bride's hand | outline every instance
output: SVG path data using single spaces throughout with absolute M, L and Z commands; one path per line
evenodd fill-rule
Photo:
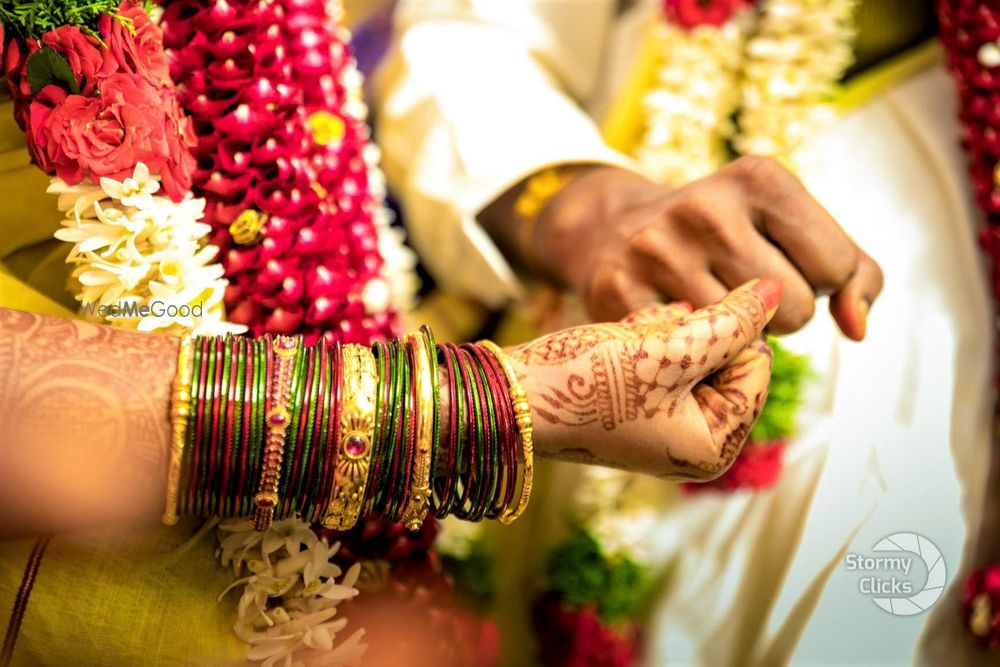
M 772 279 L 761 279 L 739 287 L 718 304 L 693 311 L 685 303 L 647 307 L 620 322 L 588 325 L 564 330 L 507 350 L 527 392 L 534 422 L 536 450 L 539 455 L 622 468 L 674 479 L 710 480 L 726 470 L 740 450 L 765 401 L 770 377 L 771 351 L 760 336 L 781 300 L 781 284 Z

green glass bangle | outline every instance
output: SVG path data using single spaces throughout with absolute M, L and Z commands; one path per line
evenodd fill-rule
M 455 513 L 458 518 L 469 520 L 474 516 L 480 503 L 485 472 L 485 455 L 482 436 L 482 410 L 475 381 L 460 349 L 455 349 L 463 384 L 466 386 L 468 448 L 469 446 L 469 474 L 466 481 L 467 487 L 463 496 L 463 502 Z
M 202 360 L 202 339 L 197 338 L 192 341 L 193 351 L 191 401 L 188 418 L 188 426 L 186 436 L 186 444 L 182 462 L 179 500 L 184 513 L 193 513 L 191 489 L 195 476 L 192 471 L 194 450 L 197 445 L 196 439 L 197 433 L 196 423 L 197 417 L 196 407 L 201 399 L 201 388 L 200 375 Z
M 489 510 L 497 504 L 497 498 L 499 483 L 499 474 L 501 467 L 499 441 L 499 428 L 496 409 L 490 383 L 485 371 L 478 357 L 470 352 L 470 356 L 480 380 L 480 385 L 486 400 L 486 421 L 488 441 L 488 456 L 490 463 L 488 471 L 489 482 L 487 484 L 490 492 L 486 495 L 487 503 L 481 508 L 482 512 L 476 516 L 474 520 L 480 520 L 484 518 Z
M 455 466 L 455 481 L 452 501 L 448 509 L 448 513 L 456 513 L 466 506 L 470 495 L 472 486 L 463 474 L 471 472 L 471 467 L 466 459 L 469 446 L 468 418 L 469 410 L 464 380 L 456 349 L 453 345 L 450 350 L 450 360 L 456 385 L 457 411 L 455 428 L 457 432 Z
M 478 447 L 476 484 L 477 490 L 475 507 L 468 517 L 469 521 L 480 521 L 488 509 L 493 492 L 490 487 L 496 467 L 493 463 L 493 448 L 488 427 L 487 419 L 490 408 L 486 407 L 490 394 L 480 375 L 480 368 L 477 359 L 466 350 L 462 350 L 469 368 L 470 377 L 475 403 L 475 423 Z
M 292 502 L 288 495 L 289 481 L 293 462 L 297 455 L 296 448 L 298 430 L 300 426 L 303 403 L 307 356 L 303 347 L 301 337 L 298 342 L 290 392 L 291 413 L 286 438 L 278 489 L 279 500 L 274 515 L 276 519 L 287 518 Z
M 431 486 L 433 490 L 433 480 L 439 465 L 441 428 L 440 401 L 440 383 L 438 367 L 438 355 L 436 342 L 431 328 L 427 325 L 423 325 L 420 330 L 425 339 L 432 386 L 433 406 L 433 432 L 431 446 Z
M 245 356 L 244 339 L 237 337 L 230 342 L 230 348 L 234 357 L 231 363 L 234 376 L 231 385 L 232 414 L 230 423 L 232 432 L 227 446 L 229 455 L 228 460 L 227 485 L 224 491 L 223 517 L 232 517 L 234 513 L 234 504 L 238 474 L 238 454 L 245 444 L 242 437 L 242 402 L 244 386 Z
M 290 499 L 296 504 L 292 511 L 302 511 L 304 516 L 305 500 L 302 493 L 307 473 L 311 468 L 310 458 L 313 453 L 312 439 L 314 435 L 315 423 L 321 376 L 321 356 L 319 347 L 315 344 L 310 351 L 311 364 L 312 368 L 309 386 L 309 394 L 306 400 L 306 413 L 301 440 L 302 446 L 297 467 L 298 472 L 294 487 L 290 487 Z
M 384 517 L 390 522 L 394 521 L 399 512 L 404 490 L 402 478 L 402 468 L 407 457 L 406 446 L 406 439 L 408 432 L 406 421 L 408 417 L 407 408 L 407 395 L 409 391 L 410 384 L 409 380 L 410 370 L 404 347 L 399 339 L 394 339 L 390 344 L 393 350 L 396 380 L 395 412 L 391 437 L 393 445 L 393 460 L 391 477 L 386 486 L 386 491 L 388 502 L 388 507 Z
M 438 352 L 442 356 L 442 361 L 447 367 L 449 384 L 448 388 L 452 403 L 449 412 L 449 423 L 453 431 L 449 436 L 449 447 L 447 452 L 442 452 L 443 457 L 446 453 L 444 479 L 435 478 L 435 496 L 432 500 L 437 504 L 435 516 L 441 520 L 453 511 L 461 483 L 462 439 L 462 429 L 458 426 L 463 423 L 464 397 L 452 349 L 442 346 Z M 451 419 L 452 410 L 454 410 L 455 420 Z M 455 451 L 450 451 L 453 446 Z
M 302 515 L 305 521 L 310 522 L 314 520 L 313 515 L 321 488 L 325 457 L 326 430 L 328 425 L 328 405 L 331 377 L 329 367 L 329 349 L 324 342 L 318 350 L 319 385 L 316 391 L 317 398 L 314 407 L 319 421 L 314 428 L 310 459 L 308 463 L 305 482 L 302 494 Z
M 383 517 L 391 516 L 392 496 L 395 490 L 391 488 L 390 481 L 398 465 L 401 412 L 403 408 L 401 394 L 403 366 L 399 358 L 397 346 L 391 340 L 388 344 L 391 369 L 390 384 L 390 409 L 386 435 L 384 440 L 386 444 L 386 465 L 382 482 L 379 487 L 380 501 L 377 512 Z
M 373 453 L 374 465 L 372 471 L 373 483 L 368 490 L 369 497 L 367 509 L 367 513 L 380 515 L 384 498 L 385 481 L 391 458 L 391 453 L 388 441 L 393 406 L 392 381 L 393 367 L 391 361 L 391 352 L 387 344 L 380 341 L 375 344 L 373 351 L 376 359 L 380 382 L 380 389 L 377 400 L 381 407 L 377 410 L 376 431 L 376 449 Z
M 266 342 L 263 337 L 251 341 L 251 354 L 253 359 L 249 411 L 249 440 L 246 454 L 247 462 L 247 473 L 241 484 L 243 491 L 239 497 L 240 516 L 250 516 L 253 511 L 253 494 L 259 484 L 264 432 L 264 398 L 266 394 L 266 384 L 267 362 L 264 352 Z
M 213 449 L 215 464 L 210 471 L 209 488 L 210 512 L 212 516 L 223 516 L 224 491 L 221 487 L 226 474 L 225 468 L 226 462 L 226 451 L 228 444 L 226 436 L 226 427 L 228 416 L 230 391 L 231 387 L 232 358 L 231 349 L 232 336 L 228 335 L 220 341 L 220 351 L 223 367 L 217 389 L 218 417 L 216 428 L 216 436 Z
M 373 511 L 377 495 L 378 480 L 381 479 L 385 466 L 383 441 L 385 430 L 386 407 L 387 400 L 386 391 L 387 387 L 385 346 L 382 341 L 376 341 L 372 346 L 372 353 L 376 363 L 377 382 L 375 420 L 373 435 L 372 470 L 371 475 L 375 482 L 366 488 L 366 497 L 363 504 L 362 516 L 367 515 Z
M 206 357 L 206 380 L 203 388 L 202 401 L 204 405 L 201 428 L 201 441 L 198 445 L 201 452 L 196 490 L 194 512 L 200 516 L 205 516 L 205 496 L 204 489 L 206 488 L 209 462 L 209 453 L 211 445 L 211 428 L 212 408 L 215 398 L 215 375 L 217 348 L 217 338 L 213 337 L 209 341 L 208 348 L 205 352 Z

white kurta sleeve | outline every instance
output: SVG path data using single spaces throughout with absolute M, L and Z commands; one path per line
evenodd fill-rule
M 628 165 L 628 159 L 605 145 L 594 122 L 576 103 L 592 90 L 600 65 L 602 46 L 614 17 L 612 0 L 588 0 L 572 3 L 520 0 L 403 0 L 397 10 L 395 43 L 376 81 L 379 136 L 388 180 L 405 208 L 409 235 L 429 270 L 442 285 L 496 307 L 520 293 L 518 283 L 508 264 L 475 219 L 479 212 L 495 198 L 533 172 L 554 164 L 578 162 Z

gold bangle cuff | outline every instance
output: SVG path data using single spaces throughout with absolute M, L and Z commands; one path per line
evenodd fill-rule
M 165 509 L 162 520 L 165 525 L 175 525 L 178 520 L 178 503 L 180 476 L 185 446 L 190 408 L 190 394 L 192 382 L 192 370 L 191 365 L 193 346 L 191 335 L 184 335 L 180 341 L 177 360 L 177 368 L 172 387 L 171 410 L 170 410 L 172 429 L 168 468 Z
M 414 334 L 406 337 L 406 342 L 411 348 L 416 376 L 418 401 L 416 431 L 417 435 L 416 450 L 411 486 L 402 518 L 402 522 L 411 531 L 418 531 L 429 510 L 431 493 L 430 488 L 434 411 L 433 386 L 426 342 L 422 334 Z
M 338 452 L 335 468 L 334 489 L 322 521 L 324 527 L 336 530 L 348 530 L 357 523 L 366 492 L 373 446 L 376 398 L 378 380 L 374 356 L 369 348 L 361 345 L 349 344 L 343 347 L 343 379 Z

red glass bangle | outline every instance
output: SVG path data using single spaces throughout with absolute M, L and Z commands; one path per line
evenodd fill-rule
M 502 463 L 500 472 L 501 479 L 498 485 L 498 494 L 494 499 L 486 516 L 492 519 L 499 517 L 515 500 L 517 463 L 517 453 L 519 442 L 517 427 L 509 397 L 509 389 L 503 369 L 496 358 L 480 346 L 475 345 L 469 347 L 485 371 L 496 412 L 496 424 L 499 434 L 500 456 Z
M 187 512 L 191 514 L 197 513 L 197 503 L 199 484 L 199 480 L 203 474 L 203 467 L 205 432 L 205 409 L 208 391 L 208 376 L 209 356 L 213 343 L 213 337 L 206 337 L 200 340 L 200 349 L 199 354 L 201 362 L 198 371 L 196 409 L 196 414 L 192 452 L 191 473 L 187 496 Z

